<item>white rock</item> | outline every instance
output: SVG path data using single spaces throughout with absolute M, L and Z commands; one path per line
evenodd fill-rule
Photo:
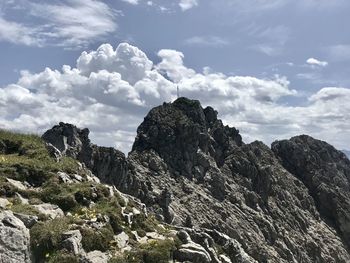
M 137 216 L 141 214 L 141 212 L 137 209 L 133 207 L 132 212 L 134 216 Z
M 35 208 L 41 213 L 48 216 L 51 219 L 53 219 L 57 217 L 62 217 L 64 216 L 64 212 L 56 205 L 51 204 L 47 203 L 43 203 L 45 204 L 33 205 L 34 209 Z
M 6 209 L 6 208 L 10 203 L 7 199 L 3 198 L 0 198 L 0 208 L 5 209 Z
M 200 245 L 191 241 L 189 243 L 181 245 L 180 249 L 175 253 L 176 259 L 180 260 L 181 261 L 190 261 L 196 263 L 208 263 L 212 260 L 208 252 Z
M 72 176 L 75 180 L 79 182 L 83 182 L 83 177 L 77 174 L 73 174 Z
M 84 257 L 83 260 L 84 263 L 107 263 L 109 259 L 108 255 L 107 254 L 97 250 L 87 253 Z
M 231 258 L 229 258 L 225 255 L 221 254 L 223 255 L 219 255 L 219 259 L 223 262 L 221 263 L 231 263 L 233 262 L 229 259 Z
M 20 181 L 15 180 L 8 178 L 7 177 L 7 181 L 15 187 L 21 190 L 25 190 L 28 188 Z
M 30 248 L 30 236 L 29 231 L 23 223 L 22 221 L 15 217 L 11 211 L 4 211 L 0 213 L 0 262 L 13 263 L 31 263 L 29 250 Z
M 160 240 L 164 240 L 166 239 L 165 236 L 161 235 L 156 232 L 147 232 L 146 235 L 147 238 L 151 239 Z
M 29 200 L 23 197 L 18 193 L 15 193 L 15 196 L 20 200 L 21 204 L 29 204 Z
M 66 183 L 69 184 L 73 182 L 70 176 L 66 173 L 62 172 L 58 172 L 57 175 L 59 178 L 59 179 L 62 183 Z
M 123 232 L 115 236 L 114 237 L 115 241 L 116 241 L 119 248 L 121 249 L 127 246 L 129 242 L 129 236 L 124 232 Z

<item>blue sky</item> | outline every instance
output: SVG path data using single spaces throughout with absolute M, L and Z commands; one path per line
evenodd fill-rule
M 350 2 L 345 0 L 195 0 L 157 1 L 131 0 L 64 0 L 60 1 L 24 0 L 3 0 L 0 4 L 0 72 L 0 127 L 40 133 L 60 120 L 72 122 L 80 126 L 87 126 L 91 129 L 93 140 L 104 145 L 113 145 L 127 152 L 133 140 L 136 128 L 150 108 L 176 97 L 176 85 L 180 86 L 182 95 L 201 100 L 204 105 L 211 105 L 219 110 L 220 116 L 226 123 L 238 128 L 247 142 L 258 139 L 268 144 L 275 140 L 303 133 L 328 141 L 341 149 L 350 149 L 350 109 L 348 103 L 350 96 L 350 33 L 347 26 L 350 22 Z

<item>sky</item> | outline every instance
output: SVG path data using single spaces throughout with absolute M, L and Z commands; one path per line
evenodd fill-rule
M 339 149 L 350 150 L 350 31 L 350 0 L 176 0 L 172 1 L 158 0 L 51 0 L 1 0 L 0 5 L 0 128 L 39 134 L 61 121 L 90 128 L 92 141 L 100 145 L 116 147 L 126 153 L 130 151 L 138 126 L 151 108 L 176 99 L 176 86 L 180 88 L 180 95 L 200 100 L 203 106 L 211 106 L 216 109 L 224 123 L 239 129 L 246 143 L 260 139 L 268 145 L 275 140 L 286 139 L 299 134 L 307 134 L 330 143 Z

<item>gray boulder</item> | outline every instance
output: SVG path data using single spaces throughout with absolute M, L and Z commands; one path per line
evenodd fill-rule
M 51 204 L 47 203 L 43 203 L 43 204 L 34 205 L 32 206 L 38 210 L 38 212 L 39 212 L 43 214 L 48 216 L 51 219 L 53 219 L 57 217 L 62 217 L 64 216 L 64 212 L 56 205 Z
M 23 223 L 23 222 L 16 217 L 14 215 L 11 211 L 2 211 L 0 214 L 0 262 L 13 263 L 30 263 L 30 236 L 29 231 Z
M 66 232 L 63 235 L 62 247 L 66 249 L 70 252 L 76 255 L 84 254 L 85 252 L 83 249 L 81 241 L 82 241 L 82 236 L 79 230 L 74 230 Z
M 189 261 L 195 263 L 210 263 L 212 259 L 211 258 L 208 252 L 201 246 L 200 245 L 193 242 L 189 242 L 189 243 L 181 245 L 181 246 L 178 250 L 174 252 L 174 257 L 176 260 L 183 261 Z
M 82 262 L 85 263 L 107 263 L 109 259 L 108 255 L 107 254 L 97 250 L 89 252 L 87 254 L 83 256 Z

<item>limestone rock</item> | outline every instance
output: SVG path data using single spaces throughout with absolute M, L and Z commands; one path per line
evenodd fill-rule
M 82 241 L 82 236 L 79 230 L 73 230 L 71 231 L 65 232 L 63 235 L 62 247 L 66 249 L 75 255 L 79 255 L 85 253 L 83 249 L 81 241 Z
M 6 209 L 6 207 L 11 203 L 5 198 L 0 198 L 0 208 L 5 209 Z
M 284 167 L 293 174 L 305 184 L 314 200 L 321 215 L 329 220 L 342 235 L 350 247 L 350 161 L 343 152 L 337 150 L 332 146 L 322 141 L 318 140 L 306 135 L 301 135 L 288 140 L 273 142 L 272 149 L 281 160 Z
M 216 243 L 219 242 L 225 254 L 233 262 L 269 262 L 273 263 L 302 262 L 350 262 L 348 246 L 343 240 L 350 236 L 347 231 L 349 222 L 348 192 L 349 164 L 341 155 L 327 149 L 323 152 L 323 145 L 310 147 L 311 159 L 306 158 L 302 147 L 291 157 L 293 166 L 310 169 L 308 179 L 316 168 L 322 167 L 319 162 L 325 163 L 326 170 L 319 169 L 312 184 L 318 187 L 319 201 L 312 195 L 310 184 L 284 163 L 288 163 L 288 152 L 294 152 L 294 147 L 285 147 L 284 157 L 275 150 L 258 141 L 248 144 L 244 144 L 237 129 L 226 126 L 217 118 L 217 113 L 210 107 L 203 109 L 198 101 L 181 98 L 172 103 L 166 103 L 151 110 L 137 130 L 137 136 L 128 159 L 129 166 L 128 173 L 123 182 L 123 191 L 136 196 L 149 207 L 150 211 L 165 219 L 171 213 L 173 225 L 187 225 L 197 229 L 208 229 L 225 234 L 225 238 L 217 236 L 214 232 L 208 233 Z M 211 238 L 197 236 L 198 240 L 191 237 L 192 241 L 203 246 L 209 255 Z M 311 169 L 304 165 L 311 163 Z M 298 160 L 296 155 L 302 155 Z
M 21 181 L 15 180 L 8 178 L 6 180 L 15 187 L 21 190 L 26 190 L 27 188 Z
M 22 221 L 15 217 L 11 211 L 2 211 L 0 214 L 0 262 L 13 263 L 31 263 L 29 250 L 30 248 L 30 238 L 29 231 L 23 223 Z
M 195 263 L 209 263 L 211 262 L 211 258 L 208 252 L 201 246 L 200 245 L 193 242 L 189 242 L 189 243 L 181 245 L 181 246 L 174 254 L 175 259 L 182 261 L 189 261 Z
M 89 252 L 84 256 L 83 257 L 83 263 L 107 263 L 109 259 L 108 255 L 107 254 L 97 250 Z
M 62 183 L 66 183 L 68 184 L 73 183 L 73 181 L 70 176 L 66 173 L 62 172 L 58 172 L 57 175 L 59 179 Z
M 123 249 L 121 248 L 125 248 L 128 245 L 129 241 L 129 236 L 124 232 L 123 232 L 115 236 L 114 237 L 115 241 L 117 242 L 118 248 Z
M 27 228 L 31 228 L 32 226 L 38 222 L 39 218 L 36 216 L 32 215 L 28 215 L 20 213 L 14 213 L 15 216 L 22 221 Z
M 91 169 L 93 173 L 103 182 L 113 184 L 120 187 L 122 182 L 126 176 L 127 170 L 127 164 L 125 156 L 123 153 L 111 147 L 100 147 L 95 145 L 90 142 L 88 128 L 80 129 L 73 125 L 60 122 L 60 123 L 44 133 L 42 137 L 46 142 L 51 144 L 59 150 L 62 154 L 76 159 L 85 164 L 87 168 Z
M 49 218 L 53 219 L 57 217 L 61 217 L 64 216 L 64 212 L 56 205 L 51 204 L 47 203 L 42 203 L 44 204 L 33 205 L 34 209 L 35 208 L 41 213 L 48 216 Z

